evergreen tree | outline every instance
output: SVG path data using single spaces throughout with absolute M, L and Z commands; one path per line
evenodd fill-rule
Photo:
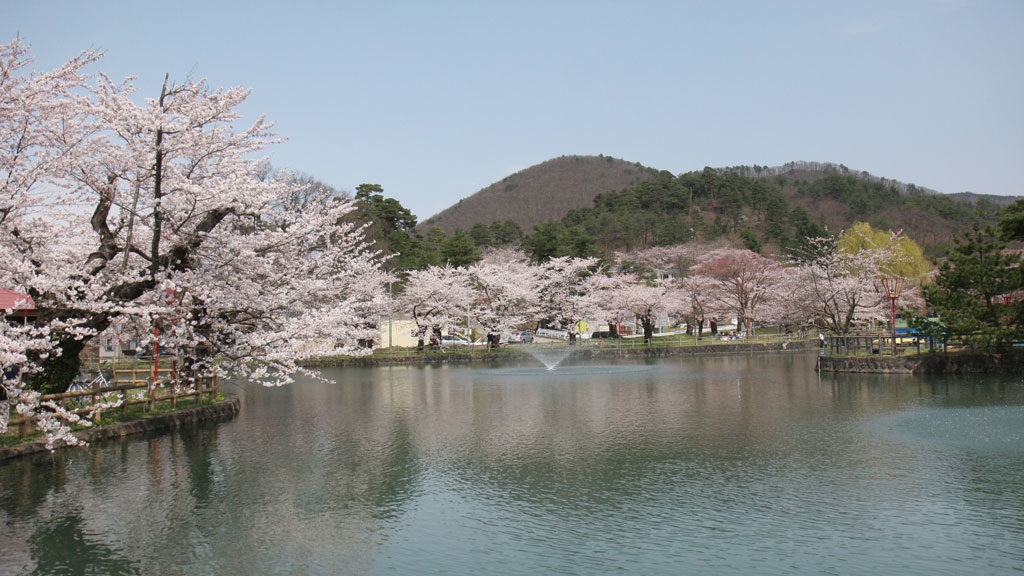
M 934 283 L 924 288 L 925 299 L 929 307 L 940 320 L 941 326 L 934 324 L 926 326 L 935 337 L 940 329 L 947 336 L 987 349 L 992 349 L 1021 337 L 1021 302 L 1012 302 L 1014 292 L 1022 288 L 1021 259 L 1018 253 L 1005 251 L 1005 245 L 997 236 L 994 228 L 975 225 L 971 231 L 954 240 L 954 246 L 948 255 L 948 260 L 941 265 Z
M 440 249 L 440 255 L 442 260 L 448 265 L 454 267 L 466 267 L 479 261 L 482 256 L 480 251 L 477 247 L 469 233 L 464 230 L 458 229 L 452 234 L 448 236 L 441 242 Z

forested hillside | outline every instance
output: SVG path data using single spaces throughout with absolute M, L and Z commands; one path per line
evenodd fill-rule
M 478 260 L 485 249 L 503 246 L 519 246 L 537 262 L 558 256 L 598 256 L 695 241 L 748 248 L 762 254 L 783 256 L 801 250 L 808 238 L 840 233 L 857 222 L 866 222 L 876 229 L 898 231 L 920 244 L 931 259 L 942 257 L 956 235 L 976 224 L 997 223 L 1000 209 L 1017 198 L 968 194 L 947 195 L 828 163 L 794 162 L 778 167 L 748 166 L 712 168 L 676 175 L 611 158 L 567 156 L 552 160 L 515 174 L 416 226 L 416 218 L 393 199 L 384 197 L 379 186 L 367 185 L 359 192 L 360 220 L 376 223 L 369 230 L 379 249 L 392 256 L 388 266 L 406 271 L 434 264 L 464 265 Z M 631 182 L 618 188 L 595 191 L 617 180 Z
M 901 230 L 922 245 L 930 256 L 940 256 L 955 234 L 975 223 L 993 223 L 1000 207 L 1012 201 L 1014 197 L 985 197 L 967 194 L 953 196 L 851 170 L 842 165 L 809 162 L 791 163 L 778 167 L 741 166 L 689 172 L 677 176 L 609 158 L 563 157 L 520 172 L 464 201 L 421 225 L 421 231 L 446 221 L 450 231 L 511 219 L 519 224 L 526 235 L 525 248 L 543 257 L 554 255 L 601 255 L 613 251 L 627 251 L 690 241 L 723 239 L 760 251 L 789 252 L 807 237 L 842 230 L 861 220 L 879 229 Z M 576 189 L 574 182 L 599 182 L 611 172 L 643 181 L 593 194 Z M 543 198 L 528 190 L 546 189 Z M 598 171 L 592 178 L 583 176 L 589 170 Z M 579 206 L 589 194 L 591 199 L 585 206 Z
M 706 169 L 677 176 L 662 171 L 655 180 L 596 197 L 592 207 L 570 211 L 562 220 L 539 225 L 525 241 L 535 253 L 539 246 L 561 245 L 583 247 L 587 253 L 599 254 L 611 251 L 630 251 L 655 246 L 665 246 L 697 239 L 706 241 L 724 238 L 756 251 L 781 253 L 794 250 L 808 237 L 838 232 L 858 221 L 869 222 L 874 228 L 900 230 L 921 244 L 931 256 L 940 255 L 956 233 L 976 223 L 994 223 L 999 206 L 984 199 L 966 201 L 900 184 L 836 169 L 814 171 L 803 168 L 773 175 L 744 176 L 745 169 Z

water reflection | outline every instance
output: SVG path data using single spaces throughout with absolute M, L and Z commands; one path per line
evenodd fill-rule
M 140 574 L 136 562 L 125 557 L 119 546 L 102 543 L 103 535 L 91 533 L 77 510 L 70 510 L 43 523 L 29 540 L 31 554 L 35 562 L 34 574 L 82 574 L 115 575 Z M 53 542 L 59 542 L 60 546 L 54 546 Z
M 447 367 L 326 370 L 334 384 L 305 381 L 283 388 L 238 387 L 243 411 L 235 421 L 151 438 L 120 442 L 0 465 L 0 573 L 304 573 L 308 574 L 541 573 L 781 573 L 862 572 L 957 573 L 995 573 L 1022 569 L 1024 524 L 1022 388 L 1018 382 L 988 379 L 965 382 L 950 379 L 818 377 L 812 354 L 679 359 L 653 363 L 559 366 L 560 374 L 531 373 L 528 365 L 489 370 Z M 963 440 L 982 430 L 1009 448 L 982 449 Z

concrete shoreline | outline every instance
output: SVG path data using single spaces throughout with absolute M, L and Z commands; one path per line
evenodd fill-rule
M 101 426 L 97 426 L 75 431 L 74 435 L 84 441 L 90 443 L 115 438 L 139 436 L 149 433 L 165 432 L 182 428 L 202 422 L 217 422 L 229 420 L 236 416 L 240 408 L 240 402 L 237 397 L 231 396 L 223 401 L 178 411 Z M 15 458 L 48 451 L 43 439 L 7 447 L 0 447 L 0 463 Z M 55 446 L 55 450 L 65 450 L 68 446 Z
M 679 356 L 724 355 L 743 353 L 767 353 L 800 351 L 818 348 L 817 340 L 794 340 L 777 342 L 737 342 L 682 346 L 628 347 L 618 347 L 613 344 L 605 346 L 579 346 L 574 349 L 572 359 L 577 360 L 644 358 L 657 358 Z M 407 356 L 377 357 L 372 356 L 358 357 L 328 357 L 308 360 L 302 364 L 309 368 L 338 367 L 366 367 L 400 365 L 484 364 L 523 360 L 529 360 L 533 357 L 518 345 L 503 345 L 497 352 L 485 351 L 478 354 L 471 353 L 427 354 L 411 353 Z
M 818 358 L 817 367 L 820 372 L 843 373 L 934 375 L 947 374 L 1017 374 L 1024 373 L 1024 351 L 1013 350 L 1001 353 L 949 352 L 924 353 L 910 356 L 839 356 L 823 355 Z

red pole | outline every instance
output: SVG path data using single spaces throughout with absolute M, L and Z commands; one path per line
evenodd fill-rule
M 892 312 L 891 310 L 892 326 L 891 332 L 893 347 L 893 355 L 895 356 L 897 352 L 896 343 L 895 330 L 896 308 L 896 302 L 897 296 L 891 296 Z
M 896 301 L 899 297 L 905 280 L 901 277 L 892 276 L 894 277 L 886 277 L 881 280 L 885 289 L 886 289 L 887 295 L 891 300 L 891 334 L 893 350 L 893 354 L 895 357 L 897 350 L 895 329 L 896 309 Z
M 158 368 L 159 346 L 157 338 L 158 336 L 158 328 L 154 327 L 154 341 L 153 350 L 154 354 L 153 375 L 153 383 L 155 387 L 158 377 Z

